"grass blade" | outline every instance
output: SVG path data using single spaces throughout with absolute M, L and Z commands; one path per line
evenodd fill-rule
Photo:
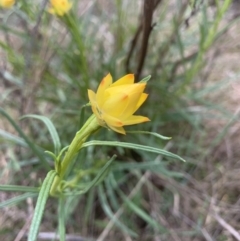
M 35 193 L 39 193 L 39 188 L 33 187 L 24 186 L 14 185 L 0 185 L 0 191 L 13 192 L 24 192 Z
M 15 142 L 13 143 L 20 145 L 24 147 L 28 147 L 27 143 L 21 138 L 12 134 L 1 129 L 0 130 L 0 136 L 1 136 L 5 139 L 11 142 Z
M 55 153 L 57 156 L 60 150 L 61 146 L 61 145 L 59 137 L 55 127 L 49 118 L 48 118 L 44 116 L 39 115 L 29 114 L 30 115 L 25 115 L 20 119 L 27 118 L 34 118 L 42 121 L 46 126 L 47 127 L 53 141 L 55 152 Z
M 132 149 L 140 150 L 148 152 L 151 152 L 159 154 L 173 158 L 175 158 L 185 162 L 185 160 L 179 156 L 177 155 L 162 149 L 136 144 L 124 142 L 108 141 L 99 141 L 93 140 L 95 141 L 90 141 L 83 144 L 82 147 L 86 147 L 94 145 L 104 146 L 102 145 L 109 146 L 117 146 Z
M 1 108 L 0 109 L 0 114 L 2 114 L 12 125 L 15 129 L 25 141 L 33 152 L 38 156 L 42 163 L 45 169 L 49 170 L 51 168 L 48 162 L 45 160 L 44 155 L 28 138 L 21 129 L 11 117 Z
M 66 232 L 65 227 L 65 201 L 64 197 L 60 197 L 59 199 L 58 214 L 58 224 L 60 241 L 65 241 Z
M 0 204 L 0 208 L 6 207 L 12 205 L 14 205 L 30 197 L 34 197 L 37 196 L 37 193 L 27 193 L 20 195 L 16 197 L 9 199 L 1 203 Z
M 40 190 L 40 192 L 37 201 L 36 207 L 34 213 L 33 219 L 31 225 L 29 234 L 28 239 L 28 241 L 36 241 L 38 232 L 43 214 L 46 202 L 48 198 L 50 189 L 52 185 L 54 179 L 56 175 L 56 172 L 53 170 L 51 170 L 47 175 L 43 182 L 43 184 Z
M 158 138 L 165 140 L 170 140 L 171 138 L 172 137 L 167 137 L 154 132 L 142 131 L 128 131 L 128 133 L 132 133 L 143 134 L 147 134 L 152 135 Z

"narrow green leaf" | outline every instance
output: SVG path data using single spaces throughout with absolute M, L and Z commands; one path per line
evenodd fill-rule
M 56 175 L 56 172 L 53 170 L 51 170 L 47 175 L 43 182 L 37 201 L 36 207 L 34 213 L 33 219 L 31 225 L 28 238 L 28 241 L 36 241 L 38 232 L 43 214 L 45 207 L 45 205 L 49 195 L 49 192 L 51 188 L 53 181 Z
M 80 109 L 79 124 L 79 128 L 77 129 L 79 129 L 84 125 L 85 111 L 85 106 L 84 106 Z
M 0 130 L 0 137 L 1 135 L 4 139 L 8 139 L 7 140 L 15 143 L 16 144 L 20 145 L 24 147 L 28 147 L 28 144 L 24 141 L 25 140 L 8 132 L 1 129 Z
M 49 151 L 45 151 L 45 153 L 49 155 L 55 162 L 57 158 L 53 152 Z
M 86 228 L 87 226 L 91 220 L 92 216 L 92 209 L 95 204 L 95 189 L 91 189 L 85 196 L 84 194 L 84 198 L 86 198 L 86 202 L 85 202 L 86 204 L 84 208 L 83 223 L 82 221 L 83 225 L 83 231 L 85 226 Z M 73 196 L 74 198 L 78 200 L 79 197 Z
M 55 154 L 58 155 L 59 151 L 60 151 L 61 145 L 59 137 L 55 127 L 49 118 L 48 118 L 44 116 L 38 115 L 30 114 L 22 117 L 21 119 L 28 118 L 34 118 L 40 120 L 45 124 L 48 129 L 50 134 L 53 141 L 54 146 L 55 150 Z
M 0 185 L 0 191 L 15 192 L 24 192 L 35 193 L 39 193 L 39 190 L 41 189 L 34 187 L 23 186 L 13 185 Z
M 17 196 L 13 198 L 12 198 L 0 203 L 0 208 L 6 207 L 12 205 L 14 205 L 30 197 L 34 197 L 37 196 L 37 193 L 24 193 L 24 194 Z
M 23 87 L 23 84 L 21 80 L 15 76 L 12 75 L 12 73 L 5 70 L 5 71 L 2 72 L 1 74 L 2 74 L 4 79 L 17 86 L 21 88 Z M 5 48 L 8 52 L 12 52 L 12 50 L 13 49 Z M 2 47 L 5 46 L 1 43 L 3 42 L 0 42 L 0 46 Z
M 106 184 L 107 196 L 108 196 L 111 207 L 115 210 L 118 210 L 120 208 L 119 199 L 117 196 L 117 194 L 113 188 L 114 188 L 110 181 L 109 182 L 109 178 L 107 178 L 104 180 L 105 186 Z M 113 175 L 112 171 L 110 175 L 110 176 Z
M 51 168 L 49 164 L 45 159 L 43 154 L 35 145 L 32 141 L 28 139 L 28 138 L 21 129 L 16 123 L 4 110 L 5 109 L 0 108 L 0 114 L 2 114 L 12 125 L 15 129 L 25 141 L 33 152 L 37 155 L 44 165 L 43 165 L 45 169 L 49 170 Z
M 149 75 L 147 76 L 140 81 L 139 83 L 146 83 L 150 80 L 151 76 L 152 75 Z
M 172 137 L 167 137 L 154 132 L 142 131 L 129 131 L 126 133 L 132 133 L 143 134 L 147 134 L 152 135 L 158 138 L 165 140 L 170 140 L 171 138 Z
M 65 241 L 66 232 L 65 225 L 65 201 L 64 197 L 60 197 L 59 199 L 58 212 L 58 225 L 60 241 Z
M 103 146 L 101 145 L 110 146 L 117 146 L 126 148 L 139 150 L 156 153 L 159 154 L 173 158 L 175 158 L 185 162 L 185 160 L 179 156 L 177 155 L 162 149 L 136 144 L 123 142 L 109 141 L 99 141 L 93 140 L 95 141 L 90 141 L 83 144 L 82 147 L 86 147 L 94 145 L 96 145 Z

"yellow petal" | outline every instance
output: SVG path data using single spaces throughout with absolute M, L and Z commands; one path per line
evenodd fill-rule
M 112 85 L 108 88 L 106 89 L 104 94 L 110 96 L 114 95 L 114 96 L 119 93 L 124 93 L 130 96 L 131 96 L 132 93 L 137 93 L 135 92 L 143 93 L 144 89 L 145 89 L 146 85 L 145 83 L 140 83 L 138 84 L 125 85 L 117 86 L 112 87 Z
M 134 74 L 129 74 L 127 75 L 126 75 L 119 79 L 110 86 L 113 87 L 122 85 L 126 85 L 133 84 L 134 82 Z
M 99 86 L 97 91 L 96 98 L 99 108 L 100 107 L 103 105 L 104 101 L 104 93 L 107 88 L 112 84 L 112 77 L 110 73 L 108 75 L 103 78 Z
M 88 95 L 91 105 L 92 110 L 95 115 L 96 115 L 97 119 L 101 120 L 101 116 L 98 109 L 97 110 L 96 95 L 92 90 L 88 90 Z
M 145 122 L 150 121 L 150 119 L 146 117 L 142 116 L 133 116 L 135 115 L 131 116 L 127 119 L 123 121 L 123 125 L 130 125 L 137 124 Z
M 144 93 L 143 92 L 139 100 L 138 101 L 137 106 L 136 104 L 136 108 L 134 112 L 138 109 L 139 109 L 140 106 L 144 103 L 148 96 L 148 94 Z
M 113 131 L 126 135 L 126 133 L 123 127 L 116 127 L 110 126 L 109 129 L 110 127 Z
M 102 108 L 104 112 L 109 114 L 110 115 L 117 117 L 121 116 L 123 112 L 124 112 L 128 105 L 129 101 L 129 96 L 124 93 L 118 93 L 115 95 L 111 95 L 105 102 L 102 107 Z
M 115 117 L 111 116 L 106 113 L 104 113 L 103 112 L 102 117 L 106 123 L 109 127 L 113 126 L 115 127 L 119 127 L 123 126 L 123 125 L 122 121 Z
M 128 96 L 128 105 L 121 109 L 122 114 L 119 112 L 115 112 L 113 113 L 117 113 L 119 118 L 122 119 L 122 118 L 125 119 L 130 116 L 135 112 L 136 108 L 136 106 L 143 92 L 146 85 L 145 83 L 142 84 L 122 85 L 123 86 L 110 87 L 107 89 L 106 90 L 104 94 L 106 95 L 106 102 L 108 98 L 109 99 L 114 99 L 116 95 L 123 94 L 127 96 Z M 121 105 L 121 103 L 118 104 Z M 120 113 L 121 115 L 121 116 L 119 115 Z
M 124 112 L 123 111 L 121 116 L 119 116 L 119 119 L 124 120 L 131 116 L 136 110 L 136 106 L 138 102 L 138 101 L 140 98 L 142 93 L 136 92 L 137 93 L 132 93 L 130 97 L 129 95 L 129 99 L 128 104 Z
M 104 121 L 101 116 L 96 106 L 94 105 L 91 106 L 93 112 L 95 115 L 100 125 L 104 125 Z
M 96 101 L 96 95 L 93 91 L 88 89 L 88 97 L 91 103 L 97 102 Z

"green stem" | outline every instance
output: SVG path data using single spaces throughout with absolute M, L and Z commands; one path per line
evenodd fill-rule
M 55 195 L 57 193 L 57 189 L 60 183 L 67 171 L 74 157 L 90 134 L 94 132 L 100 127 L 96 118 L 94 114 L 93 115 L 89 117 L 89 118 L 83 126 L 77 133 L 69 147 L 61 164 L 58 176 L 55 177 L 54 182 L 50 191 L 51 195 Z

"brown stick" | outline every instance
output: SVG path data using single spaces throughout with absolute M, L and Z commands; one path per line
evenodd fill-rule
M 152 21 L 154 10 L 159 2 L 161 1 L 159 0 L 157 2 L 154 0 L 144 0 L 143 11 L 143 33 L 140 54 L 137 70 L 136 75 L 136 81 L 139 81 L 139 77 L 140 77 L 145 60 L 147 52 L 148 47 L 148 43 L 151 31 L 152 31 Z
M 134 36 L 131 42 L 130 50 L 129 51 L 126 60 L 126 73 L 133 72 L 130 68 L 130 63 L 134 50 L 135 50 L 142 31 L 143 31 L 141 45 L 140 49 L 138 65 L 136 73 L 136 79 L 138 80 L 139 77 L 142 71 L 147 52 L 148 42 L 149 38 L 152 28 L 152 19 L 153 13 L 156 8 L 161 1 L 162 0 L 144 0 L 143 9 L 143 17 L 141 13 L 140 18 L 140 23 Z
M 140 34 L 142 30 L 142 25 L 141 23 L 138 27 L 138 28 L 132 40 L 131 39 L 131 44 L 130 48 L 126 61 L 126 73 L 128 73 L 133 72 L 130 69 L 130 61 L 133 53 L 138 41 Z

